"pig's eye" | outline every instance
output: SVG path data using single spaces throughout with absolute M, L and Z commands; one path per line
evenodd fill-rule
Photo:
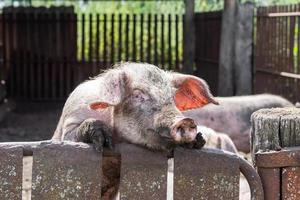
M 136 90 L 133 90 L 133 92 L 131 96 L 132 100 L 137 103 L 142 103 L 150 99 L 149 95 L 146 93 L 138 89 L 134 89 Z

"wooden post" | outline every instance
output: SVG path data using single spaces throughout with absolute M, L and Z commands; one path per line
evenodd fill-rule
M 184 47 L 183 58 L 183 67 L 182 71 L 185 73 L 189 74 L 193 74 L 194 70 L 193 71 L 194 66 L 195 48 L 195 39 L 194 10 L 194 4 L 195 4 L 194 0 L 185 0 L 185 6 L 184 25 L 184 44 L 183 49 Z
M 257 151 L 278 150 L 284 147 L 300 146 L 300 108 L 289 107 L 287 108 L 262 109 L 252 114 L 251 119 L 252 124 L 251 137 L 252 144 L 251 145 L 252 150 L 251 150 L 254 155 Z
M 252 94 L 252 58 L 253 36 L 253 19 L 254 5 L 251 3 L 244 3 L 246 4 L 241 4 L 237 6 L 236 15 L 235 33 L 234 48 L 234 75 L 235 95 L 247 95 Z
M 299 199 L 300 195 L 298 194 L 300 182 L 300 170 L 299 163 L 296 167 L 290 165 L 284 160 L 298 154 L 293 152 L 290 156 L 282 157 L 280 159 L 272 158 L 272 154 L 276 153 L 285 152 L 282 148 L 287 147 L 300 146 L 300 108 L 289 107 L 289 108 L 262 109 L 252 114 L 251 119 L 252 124 L 251 135 L 251 146 L 252 158 L 255 164 L 257 164 L 258 171 L 260 175 L 264 189 L 265 200 L 295 199 Z M 270 160 L 276 160 L 278 163 L 283 162 L 283 168 L 274 165 L 270 165 Z M 258 154 L 269 153 L 269 158 L 262 161 Z M 298 163 L 299 159 L 293 159 Z
M 237 6 L 236 0 L 224 0 L 224 7 L 222 19 L 222 25 L 220 51 L 219 74 L 218 95 L 221 96 L 230 96 L 234 95 L 233 65 L 234 47 L 235 22 L 235 18 L 236 4 Z

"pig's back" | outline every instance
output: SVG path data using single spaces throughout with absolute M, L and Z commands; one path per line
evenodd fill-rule
M 101 84 L 101 80 L 96 79 L 94 80 L 87 81 L 81 84 L 71 93 L 66 102 L 63 109 L 62 114 L 57 127 L 54 134 L 53 139 L 59 139 L 59 140 L 63 139 L 64 135 L 69 132 L 74 131 L 85 119 L 92 118 L 97 119 L 105 122 L 110 125 L 111 121 L 111 109 L 107 109 L 103 111 L 96 111 L 89 108 L 89 106 L 91 103 L 99 101 L 99 88 Z
M 203 125 L 213 129 L 219 132 L 227 133 L 234 142 L 238 149 L 246 152 L 249 151 L 250 125 L 250 120 L 251 114 L 257 110 L 264 108 L 280 107 L 293 106 L 293 104 L 287 100 L 279 96 L 267 94 L 262 94 L 260 95 L 239 96 L 231 97 L 220 97 L 216 98 L 220 105 L 214 105 L 210 104 L 202 108 L 189 111 L 183 114 L 187 117 L 194 119 L 198 125 Z

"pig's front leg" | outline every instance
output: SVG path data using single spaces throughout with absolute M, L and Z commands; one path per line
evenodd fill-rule
M 80 126 L 78 128 L 76 134 L 76 138 L 78 142 L 93 143 L 97 151 L 102 151 L 103 147 L 107 147 L 111 149 L 113 148 L 111 135 L 112 131 L 106 124 L 101 121 L 94 119 L 86 119 L 86 120 L 82 122 Z
M 203 137 L 201 132 L 199 132 L 196 137 L 195 139 L 196 140 L 190 143 L 184 144 L 181 146 L 188 148 L 196 149 L 200 149 L 204 146 L 206 142 L 204 138 Z

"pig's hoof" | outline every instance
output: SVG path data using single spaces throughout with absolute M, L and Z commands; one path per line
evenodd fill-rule
M 206 142 L 202 135 L 203 134 L 199 132 L 196 137 L 196 138 L 193 148 L 197 149 L 201 149 L 205 144 Z
M 113 147 L 112 139 L 111 135 L 111 131 L 109 127 L 101 121 L 93 119 L 88 119 L 83 122 L 84 123 L 80 126 L 80 130 L 81 134 L 85 136 L 85 140 L 88 142 L 93 143 L 94 146 L 97 151 L 101 152 L 103 149 L 103 147 L 108 147 L 106 148 L 112 149 Z

